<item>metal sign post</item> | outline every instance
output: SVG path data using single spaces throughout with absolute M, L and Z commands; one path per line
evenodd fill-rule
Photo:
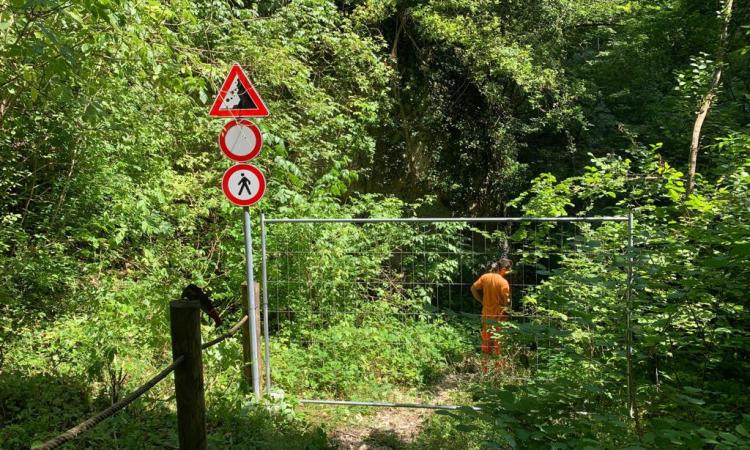
M 241 117 L 267 117 L 269 112 L 257 91 L 238 64 L 234 64 L 218 93 L 209 113 L 210 117 L 229 117 L 233 120 L 226 124 L 219 136 L 219 145 L 224 155 L 236 162 L 243 163 L 252 159 L 259 154 L 263 141 L 259 128 L 253 123 Z M 245 244 L 247 290 L 248 294 L 248 317 L 250 333 L 250 344 L 252 356 L 252 378 L 253 392 L 256 400 L 260 400 L 259 347 L 257 331 L 258 325 L 256 321 L 257 303 L 254 286 L 252 236 L 249 206 L 258 202 L 264 195 L 266 184 L 264 175 L 255 167 L 249 164 L 235 164 L 226 171 L 222 179 L 222 190 L 229 201 L 243 208 L 243 220 Z
M 244 231 L 246 260 L 246 274 L 248 290 L 248 314 L 250 329 L 251 352 L 253 360 L 252 369 L 252 382 L 254 395 L 256 399 L 260 398 L 260 388 L 258 364 L 257 357 L 258 353 L 257 330 L 257 325 L 255 320 L 256 304 L 254 284 L 253 257 L 252 242 L 251 223 L 249 207 L 245 206 L 243 210 Z

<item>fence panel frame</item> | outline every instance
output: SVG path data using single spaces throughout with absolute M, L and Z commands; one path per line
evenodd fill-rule
M 264 329 L 264 350 L 266 385 L 266 393 L 270 398 L 272 385 L 271 374 L 270 347 L 270 337 L 268 325 L 269 310 L 268 306 L 267 247 L 266 228 L 268 224 L 319 223 L 340 223 L 353 224 L 376 223 L 515 223 L 537 222 L 572 223 L 578 222 L 589 223 L 620 222 L 625 223 L 627 227 L 626 256 L 627 271 L 625 292 L 626 310 L 626 333 L 625 337 L 626 349 L 627 408 L 631 419 L 637 419 L 636 392 L 632 362 L 632 294 L 634 275 L 634 260 L 633 249 L 634 219 L 633 212 L 629 211 L 627 215 L 599 216 L 528 217 L 486 217 L 472 218 L 468 217 L 424 218 L 419 217 L 403 218 L 266 218 L 264 213 L 260 216 L 261 232 L 261 258 Z M 302 399 L 300 403 L 330 405 L 439 409 L 453 410 L 465 407 L 452 405 L 441 405 L 414 403 L 399 403 L 368 401 L 356 401 L 325 399 Z

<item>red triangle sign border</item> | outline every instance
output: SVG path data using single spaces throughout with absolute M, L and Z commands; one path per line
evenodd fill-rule
M 216 117 L 231 117 L 235 118 L 246 117 L 265 117 L 269 115 L 269 111 L 252 83 L 247 77 L 239 64 L 235 63 L 232 67 L 219 92 L 209 112 L 209 116 Z M 227 94 L 231 87 L 236 76 L 239 80 L 254 104 L 257 108 L 243 108 L 221 109 L 221 106 L 224 101 Z

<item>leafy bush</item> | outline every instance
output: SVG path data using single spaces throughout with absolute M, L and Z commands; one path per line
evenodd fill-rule
M 538 372 L 535 381 L 522 385 L 488 386 L 477 394 L 484 407 L 480 415 L 469 412 L 453 416 L 475 432 L 475 438 L 496 447 L 549 448 L 622 447 L 626 446 L 707 448 L 740 448 L 750 444 L 748 398 L 746 387 L 748 380 L 747 359 L 741 356 L 747 343 L 749 319 L 747 297 L 735 287 L 750 283 L 747 238 L 749 230 L 747 169 L 750 161 L 745 138 L 735 136 L 719 141 L 725 174 L 713 184 L 704 183 L 704 193 L 691 195 L 683 204 L 682 174 L 662 162 L 657 154 L 644 151 L 636 173 L 647 180 L 626 184 L 624 177 L 634 177 L 631 161 L 615 158 L 597 159 L 584 176 L 569 178 L 552 187 L 547 176 L 540 177 L 526 200 L 531 212 L 544 214 L 546 208 L 581 206 L 586 213 L 604 198 L 617 198 L 615 213 L 625 214 L 629 206 L 635 205 L 635 282 L 633 287 L 634 373 L 640 411 L 635 422 L 625 409 L 626 372 L 624 350 L 624 260 L 612 259 L 615 270 L 604 270 L 608 256 L 602 243 L 623 238 L 614 227 L 583 230 L 585 249 L 564 259 L 556 270 L 523 301 L 536 306 L 538 314 L 549 317 L 561 343 L 558 353 Z
M 430 321 L 386 319 L 380 317 L 376 320 L 366 319 L 360 324 L 345 322 L 301 336 L 287 335 L 283 341 L 276 342 L 272 345 L 274 378 L 283 389 L 301 396 L 356 399 L 388 398 L 395 385 L 419 387 L 434 381 L 456 361 L 472 348 L 471 341 L 466 334 L 441 320 Z

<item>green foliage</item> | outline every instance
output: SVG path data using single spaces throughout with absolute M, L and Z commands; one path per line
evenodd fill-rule
M 715 149 L 726 163 L 716 184 L 704 184 L 702 193 L 683 201 L 681 173 L 662 163 L 655 149 L 643 152 L 636 171 L 629 160 L 595 160 L 584 176 L 569 178 L 552 189 L 549 175 L 540 176 L 530 191 L 517 201 L 534 214 L 560 212 L 560 205 L 578 205 L 584 212 L 605 199 L 615 199 L 617 214 L 635 204 L 635 279 L 633 294 L 635 380 L 641 411 L 641 430 L 634 429 L 625 411 L 624 310 L 625 260 L 612 257 L 605 249 L 607 242 L 623 242 L 622 225 L 582 230 L 584 248 L 565 258 L 554 272 L 523 301 L 535 304 L 551 328 L 560 330 L 558 352 L 532 383 L 522 385 L 487 386 L 480 396 L 485 406 L 482 415 L 456 416 L 461 422 L 477 427 L 477 439 L 486 439 L 501 447 L 546 448 L 623 447 L 627 446 L 704 448 L 713 444 L 723 448 L 738 448 L 748 445 L 747 375 L 747 359 L 741 356 L 747 346 L 750 321 L 746 296 L 740 287 L 750 282 L 748 268 L 748 170 L 750 148 L 743 133 L 719 140 Z M 622 267 L 612 271 L 611 263 Z
M 434 381 L 464 354 L 471 349 L 470 341 L 443 321 L 433 322 L 389 320 L 378 314 L 357 325 L 347 322 L 311 333 L 309 344 L 299 343 L 299 337 L 294 336 L 287 342 L 281 341 L 271 348 L 274 353 L 274 378 L 284 390 L 294 392 L 308 397 L 370 399 L 386 399 L 396 386 L 419 387 Z
M 748 335 L 750 135 L 748 131 L 748 6 L 736 3 L 719 94 L 704 128 L 697 191 L 686 199 L 683 172 L 694 112 L 714 66 L 719 24 L 715 4 L 690 0 L 629 1 L 615 0 L 525 2 L 513 0 L 345 1 L 308 0 L 252 2 L 95 0 L 5 1 L 0 9 L 0 448 L 23 448 L 52 436 L 131 390 L 169 360 L 166 306 L 189 281 L 210 288 L 228 320 L 236 319 L 243 261 L 239 212 L 220 197 L 219 177 L 228 164 L 215 147 L 220 124 L 205 117 L 209 103 L 232 61 L 244 65 L 272 112 L 259 122 L 266 142 L 257 163 L 270 181 L 266 197 L 253 212 L 278 217 L 370 217 L 428 215 L 534 215 L 623 214 L 633 208 L 636 223 L 634 306 L 635 360 L 641 427 L 624 418 L 623 289 L 623 226 L 576 227 L 578 252 L 550 261 L 546 226 L 506 236 L 498 229 L 492 239 L 536 244 L 521 260 L 530 267 L 548 262 L 543 283 L 520 300 L 538 319 L 507 327 L 508 337 L 528 345 L 541 334 L 563 350 L 536 349 L 550 364 L 528 384 L 482 382 L 472 391 L 485 412 L 435 417 L 414 445 L 440 447 L 457 441 L 470 446 L 537 448 L 636 447 L 740 448 L 748 446 Z M 423 232 L 394 224 L 388 227 L 275 228 L 269 231 L 269 246 L 294 242 L 306 255 L 276 268 L 307 284 L 278 292 L 285 306 L 299 311 L 310 302 L 334 310 L 326 317 L 300 314 L 277 329 L 275 375 L 289 395 L 382 396 L 388 387 L 423 390 L 469 351 L 472 326 L 455 319 L 428 319 L 435 287 L 413 287 L 387 270 L 393 254 L 413 252 L 425 246 L 453 253 L 474 230 L 450 224 Z M 238 348 L 228 346 L 206 352 L 212 446 L 243 448 L 327 448 L 324 430 L 304 423 L 282 402 L 268 410 L 249 408 L 237 384 Z M 176 440 L 167 384 L 73 445 L 84 448 L 171 447 Z M 438 283 L 481 268 L 449 256 L 425 256 L 413 274 Z M 350 281 L 377 277 L 383 283 L 366 287 Z
M 212 2 L 179 1 L 168 4 L 120 2 L 13 2 L 0 6 L 3 39 L 0 43 L 0 190 L 0 278 L 0 370 L 3 380 L 20 371 L 27 377 L 56 377 L 81 381 L 86 396 L 109 398 L 113 391 L 126 392 L 163 364 L 169 347 L 165 307 L 188 281 L 209 286 L 224 309 L 236 309 L 243 256 L 238 211 L 222 199 L 217 182 L 227 163 L 216 150 L 216 135 L 221 127 L 206 117 L 207 104 L 232 61 L 244 64 L 274 114 L 260 124 L 267 142 L 259 164 L 269 178 L 269 193 L 261 208 L 282 215 L 304 214 L 341 215 L 341 199 L 373 154 L 374 140 L 368 133 L 386 100 L 389 69 L 378 56 L 381 43 L 375 38 L 354 33 L 351 22 L 329 2 L 314 0 L 285 5 L 267 19 L 256 9 Z M 15 447 L 66 428 L 103 404 L 99 403 L 45 424 L 46 415 L 36 415 L 37 405 L 27 405 L 41 426 L 28 428 L 8 446 Z M 15 410 L 2 418 L 3 428 L 24 418 Z M 235 369 L 225 364 L 219 373 L 230 373 Z
M 30 444 L 39 444 L 75 422 L 108 406 L 104 399 L 95 400 L 90 397 L 88 387 L 78 379 L 56 376 L 29 376 L 25 373 L 11 373 L 0 382 L 0 400 L 4 406 L 0 419 L 5 424 L 0 432 L 1 448 L 29 448 Z M 238 390 L 236 382 L 229 384 L 224 380 L 217 380 L 209 374 L 208 382 L 221 394 L 215 397 L 211 391 L 207 393 L 209 445 L 239 448 L 275 449 L 325 449 L 332 448 L 323 429 L 305 423 L 295 415 L 288 404 L 276 402 L 266 408 L 248 404 L 244 393 Z M 168 386 L 151 392 L 145 401 L 139 401 L 77 439 L 69 448 L 101 448 L 117 445 L 123 448 L 169 448 L 178 446 L 176 416 L 164 401 L 173 397 Z
M 398 71 L 399 79 L 394 81 L 394 105 L 380 141 L 376 162 L 387 169 L 384 175 L 371 178 L 371 183 L 386 191 L 396 190 L 411 199 L 423 194 L 437 194 L 441 202 L 452 210 L 481 215 L 494 214 L 524 188 L 531 166 L 545 165 L 554 160 L 566 165 L 576 146 L 570 130 L 585 126 L 586 121 L 577 100 L 587 95 L 583 83 L 567 76 L 565 48 L 578 26 L 589 20 L 589 13 L 606 18 L 616 14 L 612 2 L 602 1 L 582 8 L 573 2 L 525 2 L 505 1 L 489 2 L 468 0 L 441 2 L 361 2 L 353 13 L 368 25 L 378 25 L 390 45 L 390 55 Z

